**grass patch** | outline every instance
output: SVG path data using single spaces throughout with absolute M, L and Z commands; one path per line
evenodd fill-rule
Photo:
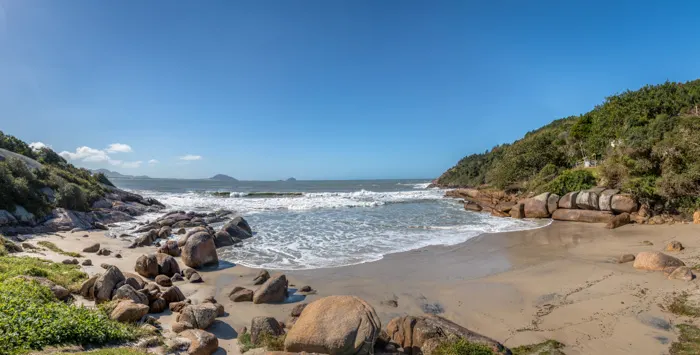
M 565 345 L 555 340 L 548 340 L 541 343 L 521 346 L 511 349 L 513 355 L 566 355 L 561 349 L 566 346 Z
M 255 348 L 263 348 L 268 351 L 282 351 L 284 348 L 285 335 L 277 336 L 270 335 L 265 333 L 261 334 L 257 344 L 255 344 L 252 342 L 250 333 L 246 333 L 237 337 L 240 347 L 241 354 Z
M 434 355 L 491 355 L 495 354 L 492 349 L 488 346 L 481 344 L 468 342 L 466 339 L 458 339 L 446 341 L 439 345 L 432 353 Z
M 667 311 L 677 315 L 695 317 L 700 317 L 700 307 L 695 306 L 688 303 L 688 293 L 682 292 L 673 299 L 670 304 L 665 307 Z
M 670 355 L 683 355 L 700 354 L 700 328 L 691 324 L 682 324 L 677 325 L 680 335 L 677 342 L 672 343 L 670 350 Z
M 40 350 L 46 347 L 65 345 L 104 345 L 135 340 L 141 335 L 141 331 L 136 327 L 123 324 L 110 320 L 106 314 L 98 310 L 67 304 L 57 300 L 49 289 L 33 281 L 29 282 L 19 279 L 11 279 L 0 283 L 0 343 L 3 347 L 1 352 L 11 354 L 20 354 L 35 350 Z
M 39 241 L 37 244 L 62 255 L 73 257 L 76 258 L 81 257 L 83 256 L 79 253 L 75 252 L 68 252 L 63 250 L 57 246 L 52 242 L 48 241 Z
M 23 250 L 22 248 L 15 243 L 9 240 L 2 236 L 0 236 L 0 256 L 5 256 L 9 253 L 22 252 Z
M 69 289 L 75 289 L 83 280 L 87 279 L 87 274 L 81 271 L 78 266 L 55 263 L 40 258 L 28 257 L 17 257 L 5 256 L 0 258 L 0 283 L 14 277 L 23 275 L 27 276 L 44 277 L 56 283 Z
M 255 346 L 252 342 L 250 333 L 246 333 L 242 335 L 241 335 L 237 338 L 240 348 L 241 353 L 244 353 L 254 348 L 255 348 Z

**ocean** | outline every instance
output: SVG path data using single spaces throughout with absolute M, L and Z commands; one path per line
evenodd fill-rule
M 202 211 L 206 212 L 224 209 L 237 211 L 248 221 L 254 232 L 254 237 L 244 241 L 242 247 L 225 247 L 218 250 L 219 258 L 234 263 L 256 268 L 295 270 L 337 267 L 375 261 L 388 254 L 412 250 L 433 245 L 456 245 L 481 234 L 537 228 L 548 222 L 493 217 L 484 213 L 467 212 L 457 200 L 444 198 L 445 189 L 428 188 L 428 180 L 275 181 L 243 181 L 231 182 L 206 180 L 152 179 L 126 179 L 112 178 L 113 183 L 121 188 L 157 199 L 166 205 L 168 210 Z M 158 215 L 145 215 L 138 220 L 154 219 Z

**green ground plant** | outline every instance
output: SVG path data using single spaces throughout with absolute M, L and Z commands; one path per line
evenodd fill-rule
M 676 326 L 680 334 L 678 340 L 672 344 L 669 351 L 671 355 L 689 355 L 700 354 L 700 328 L 692 324 L 680 324 Z
M 492 349 L 486 345 L 475 343 L 471 343 L 464 339 L 456 339 L 443 342 L 432 352 L 432 354 L 439 355 L 493 355 L 494 353 Z
M 76 258 L 81 257 L 83 256 L 79 253 L 75 252 L 68 252 L 63 250 L 57 246 L 52 242 L 48 241 L 40 241 L 36 244 L 62 255 L 73 257 Z

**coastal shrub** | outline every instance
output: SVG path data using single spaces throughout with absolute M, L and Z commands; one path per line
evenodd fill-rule
M 84 191 L 77 185 L 73 183 L 68 183 L 60 187 L 56 195 L 56 202 L 58 206 L 72 210 L 85 211 L 89 210 L 88 199 Z
M 75 252 L 68 252 L 63 250 L 57 246 L 52 242 L 48 241 L 38 241 L 37 244 L 62 255 L 73 257 L 76 258 L 81 257 L 83 256 L 79 253 Z
M 450 340 L 442 343 L 431 353 L 435 355 L 493 355 L 494 353 L 492 349 L 486 345 L 475 343 L 471 343 L 464 339 L 459 339 L 455 340 Z
M 0 130 L 0 148 L 32 158 L 35 158 L 35 155 L 31 147 L 24 142 L 10 135 L 6 135 Z
M 137 328 L 110 320 L 108 316 L 98 310 L 67 304 L 56 299 L 50 290 L 34 281 L 27 281 L 19 279 L 11 279 L 0 283 L 0 342 L 3 346 L 2 352 L 13 354 L 17 354 L 59 345 L 101 345 L 114 342 L 124 342 L 134 340 L 140 335 Z
M 565 355 L 565 353 L 559 349 L 563 349 L 565 345 L 555 340 L 548 340 L 543 342 L 535 344 L 525 345 L 510 349 L 514 355 L 546 354 L 549 355 Z
M 94 175 L 96 180 L 100 183 L 110 186 L 114 187 L 115 185 L 108 179 L 106 175 L 100 172 L 101 173 L 97 173 Z
M 593 173 L 587 169 L 575 169 L 573 170 L 565 170 L 553 180 L 546 184 L 543 190 L 545 190 L 562 196 L 568 192 L 584 190 L 596 186 L 596 179 Z
M 680 324 L 676 326 L 680 334 L 677 341 L 671 344 L 669 352 L 672 355 L 689 355 L 700 354 L 700 328 L 692 324 Z
M 5 256 L 9 253 L 11 253 L 22 252 L 23 250 L 20 246 L 9 240 L 1 235 L 0 236 L 0 256 Z
M 75 265 L 67 265 L 60 263 L 55 263 L 50 261 L 32 257 L 0 256 L 0 282 L 10 279 L 14 277 L 24 275 L 29 276 L 44 277 L 59 285 L 63 286 L 69 289 L 73 289 L 87 278 L 87 274 L 81 271 L 79 267 Z

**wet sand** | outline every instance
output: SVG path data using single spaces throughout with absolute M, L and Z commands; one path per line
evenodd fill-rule
M 290 290 L 310 284 L 318 293 L 306 296 L 295 293 L 287 304 L 263 305 L 230 302 L 227 295 L 234 286 L 253 287 L 252 280 L 259 270 L 222 262 L 219 268 L 202 271 L 203 284 L 175 283 L 194 303 L 212 294 L 225 308 L 228 313 L 208 329 L 219 337 L 220 353 L 238 353 L 236 328 L 249 325 L 253 317 L 270 315 L 284 322 L 296 302 L 307 302 L 329 295 L 351 294 L 363 298 L 375 307 L 384 325 L 393 317 L 406 314 L 419 315 L 425 312 L 436 313 L 468 328 L 498 340 L 510 347 L 555 339 L 567 345 L 564 351 L 568 354 L 665 354 L 677 335 L 673 325 L 690 320 L 663 311 L 660 307 L 673 293 L 686 290 L 698 294 L 697 280 L 686 282 L 666 279 L 662 272 L 635 271 L 631 263 L 619 264 L 611 260 L 622 254 L 644 251 L 662 251 L 668 241 L 678 240 L 687 248 L 679 253 L 668 252 L 691 266 L 700 263 L 700 226 L 683 224 L 657 226 L 631 225 L 608 231 L 602 225 L 554 221 L 550 226 L 535 230 L 481 235 L 457 246 L 437 246 L 389 255 L 379 261 L 346 267 L 299 271 L 283 271 L 290 280 Z M 115 253 L 107 257 L 83 253 L 95 266 L 83 268 L 90 274 L 102 272 L 101 263 L 116 265 L 122 270 L 132 272 L 137 256 L 156 251 L 154 247 L 127 249 L 128 241 L 106 238 L 103 232 L 36 236 L 31 242 L 48 239 L 66 251 L 80 251 L 91 243 L 98 242 Z M 173 316 L 167 311 L 157 316 L 167 330 L 174 321 Z M 43 250 L 46 258 L 61 261 L 67 257 Z M 399 307 L 386 306 L 382 301 L 394 299 Z M 116 252 L 123 254 L 121 259 L 114 257 Z M 651 241 L 653 245 L 642 244 L 644 240 Z

